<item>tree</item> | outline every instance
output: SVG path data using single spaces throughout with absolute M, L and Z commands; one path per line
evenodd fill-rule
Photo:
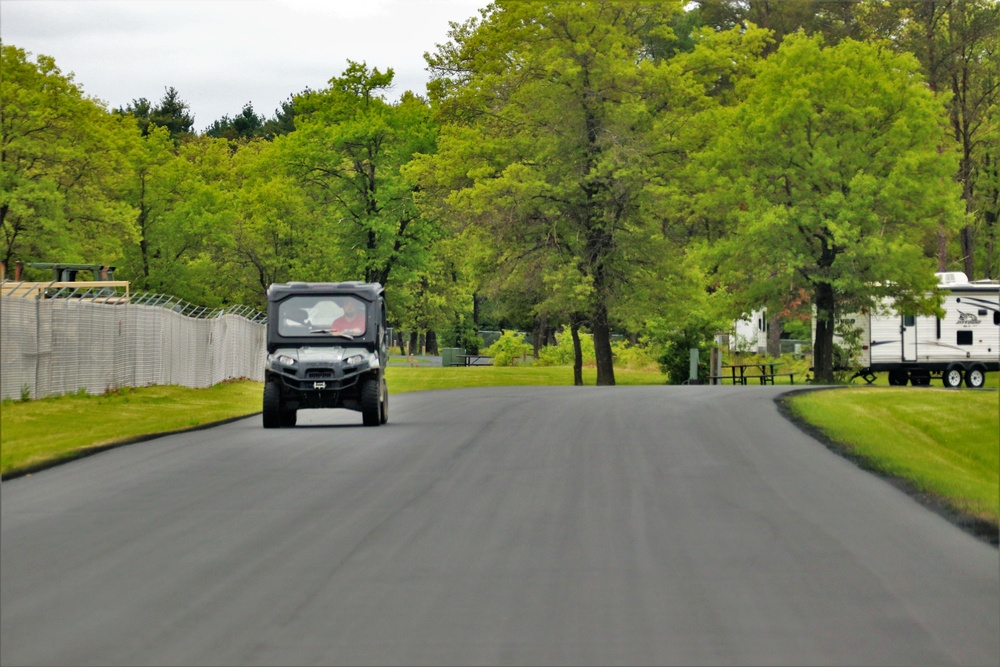
M 704 155 L 703 167 L 719 174 L 712 197 L 731 205 L 732 234 L 712 252 L 734 290 L 750 300 L 780 308 L 778 297 L 806 288 L 816 310 L 815 369 L 818 382 L 833 380 L 833 336 L 838 314 L 877 306 L 882 297 L 895 298 L 898 308 L 911 313 L 931 311 L 937 302 L 926 295 L 936 283 L 932 262 L 922 254 L 921 236 L 941 225 L 952 228 L 962 220 L 962 208 L 954 179 L 956 154 L 946 132 L 943 106 L 921 80 L 915 58 L 894 54 L 878 45 L 845 40 L 836 46 L 823 48 L 822 37 L 788 36 L 777 52 L 762 63 L 756 77 L 742 83 L 743 102 L 718 122 L 727 123 Z
M 331 237 L 327 240 L 329 257 L 333 260 L 325 269 L 327 276 L 389 284 L 397 271 L 417 272 L 436 233 L 434 226 L 422 218 L 413 201 L 413 185 L 400 170 L 418 152 L 433 152 L 437 131 L 426 101 L 406 92 L 395 105 L 385 101 L 384 92 L 392 86 L 393 70 L 383 72 L 351 61 L 343 74 L 330 80 L 330 87 L 320 92 L 309 92 L 295 98 L 295 131 L 279 138 L 288 172 L 299 182 L 312 201 L 318 215 L 333 223 Z
M 664 214 L 658 203 L 670 198 L 672 175 L 699 138 L 688 129 L 698 110 L 713 103 L 713 86 L 721 97 L 728 83 L 709 54 L 699 50 L 697 68 L 686 57 L 665 59 L 656 54 L 682 54 L 670 47 L 680 4 L 600 1 L 584 3 L 495 3 L 478 19 L 452 27 L 452 42 L 427 58 L 435 75 L 429 87 L 434 105 L 450 123 L 443 131 L 437 155 L 425 161 L 423 186 L 445 190 L 453 216 L 482 229 L 492 245 L 504 253 L 498 273 L 512 275 L 520 264 L 536 267 L 564 292 L 547 301 L 568 318 L 579 300 L 594 338 L 598 385 L 615 384 L 610 337 L 612 321 L 620 322 L 639 300 L 650 307 L 658 290 L 662 296 L 670 248 L 663 230 Z M 730 71 L 742 58 L 725 59 Z M 746 40 L 759 38 L 759 31 L 750 30 Z M 741 37 L 734 32 L 728 36 L 735 44 Z
M 254 112 L 252 104 L 248 102 L 243 108 L 241 113 L 232 118 L 226 115 L 212 123 L 205 133 L 209 137 L 226 139 L 230 141 L 247 141 L 255 137 L 262 136 L 265 122 L 264 118 Z
M 190 114 L 188 104 L 180 98 L 179 92 L 174 87 L 168 87 L 158 105 L 154 107 L 145 97 L 134 100 L 124 108 L 120 108 L 115 112 L 121 115 L 130 115 L 136 119 L 144 136 L 149 133 L 151 126 L 163 127 L 167 130 L 175 145 L 179 145 L 181 141 L 192 136 L 193 132 L 194 118 Z
M 7 266 L 12 260 L 110 262 L 134 236 L 133 211 L 119 198 L 127 167 L 122 159 L 138 136 L 132 124 L 108 114 L 97 101 L 86 98 L 70 77 L 62 74 L 51 57 L 39 55 L 33 63 L 24 50 L 8 45 L 0 45 L 0 227 L 3 234 L 0 258 Z

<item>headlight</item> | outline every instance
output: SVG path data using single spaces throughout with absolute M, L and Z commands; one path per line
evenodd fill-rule
M 364 361 L 364 355 L 354 355 L 349 357 L 344 361 L 345 365 L 352 366 L 360 364 Z
M 296 360 L 290 357 L 283 355 L 279 355 L 276 360 L 281 364 L 285 366 L 291 366 L 295 364 Z

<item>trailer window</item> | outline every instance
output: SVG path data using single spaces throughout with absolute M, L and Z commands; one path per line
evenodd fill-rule
M 993 320 L 995 325 L 1000 325 L 1000 311 L 995 311 L 993 314 Z
M 970 330 L 963 330 L 957 332 L 957 345 L 973 345 L 973 332 Z
M 904 316 L 904 326 L 911 327 L 915 326 L 915 316 L 909 315 Z

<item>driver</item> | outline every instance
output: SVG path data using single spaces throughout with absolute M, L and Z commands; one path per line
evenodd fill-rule
M 347 299 L 343 307 L 343 314 L 332 322 L 330 332 L 335 335 L 340 334 L 354 336 L 358 336 L 363 334 L 365 329 L 365 312 L 357 300 L 353 299 Z

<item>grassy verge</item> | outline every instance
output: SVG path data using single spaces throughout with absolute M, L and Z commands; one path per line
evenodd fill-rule
M 81 393 L 25 402 L 8 400 L 0 403 L 0 474 L 5 478 L 15 473 L 143 436 L 182 430 L 260 411 L 262 384 L 248 381 L 225 382 L 207 389 L 192 389 L 176 386 L 159 386 L 124 389 L 97 396 Z
M 952 511 L 974 518 L 991 526 L 994 534 L 1000 522 L 1000 396 L 996 391 L 863 387 L 808 393 L 792 397 L 787 403 L 793 413 L 819 430 L 865 467 L 884 475 L 907 480 L 915 490 L 943 503 Z

